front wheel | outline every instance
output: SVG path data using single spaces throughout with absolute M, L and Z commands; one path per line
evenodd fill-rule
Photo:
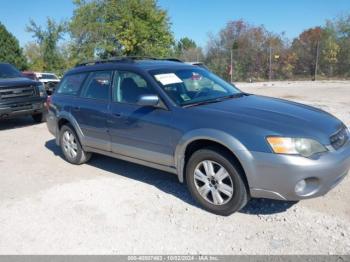
M 190 192 L 194 199 L 205 209 L 215 214 L 227 216 L 239 210 L 245 206 L 249 198 L 247 189 L 243 179 L 243 174 L 238 165 L 233 161 L 231 161 L 232 157 L 230 155 L 215 149 L 202 149 L 195 152 L 189 159 L 186 169 L 186 181 Z
M 65 125 L 61 128 L 60 133 L 60 146 L 65 158 L 68 162 L 72 164 L 79 165 L 85 163 L 89 161 L 91 157 L 91 153 L 87 152 L 84 151 L 81 145 L 77 135 L 73 128 L 71 126 Z

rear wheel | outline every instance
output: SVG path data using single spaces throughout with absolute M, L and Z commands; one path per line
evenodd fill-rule
M 65 125 L 61 128 L 60 133 L 60 143 L 61 149 L 64 155 L 65 159 L 69 162 L 73 164 L 79 165 L 85 163 L 89 161 L 91 157 L 91 153 L 87 152 L 83 150 L 77 135 L 76 134 L 76 133 L 72 127 L 68 125 Z
M 233 161 L 231 161 L 232 157 L 224 152 L 213 149 L 202 149 L 195 152 L 189 159 L 186 169 L 186 181 L 192 196 L 200 205 L 210 212 L 220 215 L 229 215 L 239 210 L 245 206 L 249 198 L 247 189 L 244 182 L 242 172 L 237 164 Z

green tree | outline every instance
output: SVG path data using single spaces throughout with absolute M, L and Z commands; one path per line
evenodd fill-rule
M 333 67 L 335 68 L 335 74 L 348 77 L 350 74 L 350 14 L 346 14 L 348 15 L 343 15 L 338 17 L 333 20 L 327 22 L 326 27 L 326 31 L 330 32 L 331 38 L 330 37 L 331 42 L 329 43 L 331 51 L 333 49 L 331 60 L 335 61 L 334 55 L 337 53 L 336 62 Z
M 202 48 L 198 47 L 194 40 L 191 39 L 187 37 L 183 37 L 185 38 L 182 38 L 176 43 L 175 48 L 175 56 L 184 61 L 203 61 L 205 56 L 204 55 Z
M 29 24 L 26 29 L 28 32 L 32 33 L 35 40 L 39 47 L 43 62 L 43 70 L 48 71 L 52 71 L 59 72 L 64 70 L 64 62 L 61 55 L 59 51 L 58 44 L 61 39 L 63 39 L 63 36 L 66 31 L 66 24 L 63 22 L 58 23 L 51 19 L 52 18 L 47 18 L 46 26 L 44 29 L 40 26 L 36 24 L 33 20 L 30 20 Z
M 300 34 L 298 38 L 294 39 L 291 47 L 297 56 L 296 68 L 294 73 L 298 75 L 307 75 L 314 76 L 317 59 L 317 52 L 319 52 L 323 33 L 323 28 L 319 27 L 314 27 L 316 28 L 311 28 L 304 31 Z
M 26 69 L 27 67 L 27 61 L 25 57 L 17 39 L 9 32 L 7 30 L 4 25 L 1 23 L 0 24 L 0 62 L 6 62 L 14 65 L 21 70 Z
M 167 13 L 157 6 L 156 0 L 95 0 L 89 1 L 79 0 L 75 0 L 76 7 L 74 13 L 70 26 L 71 37 L 73 41 L 72 45 L 72 49 L 75 54 L 80 60 L 93 58 L 97 56 L 102 58 L 121 55 L 152 56 L 160 57 L 169 55 L 173 42 L 173 38 Z
M 338 62 L 338 57 L 340 50 L 340 46 L 337 42 L 336 36 L 336 32 L 332 29 L 326 26 L 324 29 L 322 37 L 322 42 L 321 61 L 321 68 L 322 72 L 329 76 L 333 76 L 334 72 L 334 69 Z
M 197 45 L 194 40 L 191 39 L 187 37 L 183 37 L 185 38 L 181 38 L 177 43 L 175 48 L 178 55 L 180 55 L 185 51 L 190 50 L 188 49 L 193 49 L 197 48 Z
M 42 49 L 37 43 L 33 42 L 30 42 L 26 44 L 24 48 L 24 53 L 28 60 L 28 65 L 31 70 L 40 72 L 45 71 L 45 63 L 43 59 L 42 50 Z

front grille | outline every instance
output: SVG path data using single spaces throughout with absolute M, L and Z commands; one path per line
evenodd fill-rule
M 30 97 L 31 97 L 35 95 L 35 87 L 33 86 L 22 86 L 18 87 L 11 87 L 0 89 L 0 99 L 3 100 L 7 100 L 15 98 Z
M 349 136 L 347 128 L 345 126 L 336 133 L 330 137 L 330 141 L 333 148 L 337 150 L 341 148 L 342 146 L 346 144 L 349 139 Z
M 11 111 L 14 112 L 18 111 L 29 110 L 33 109 L 33 107 L 31 103 L 22 103 L 24 104 L 19 104 L 11 105 Z

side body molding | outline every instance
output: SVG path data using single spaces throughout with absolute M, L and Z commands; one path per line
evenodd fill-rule
M 177 174 L 180 182 L 183 183 L 184 181 L 185 154 L 187 146 L 192 142 L 199 140 L 207 140 L 218 143 L 227 148 L 237 157 L 241 164 L 247 176 L 247 178 L 249 183 L 249 178 L 248 174 L 250 169 L 248 164 L 251 163 L 253 158 L 251 154 L 243 144 L 239 140 L 228 134 L 222 131 L 211 129 L 196 129 L 185 134 L 180 140 L 176 148 L 175 153 L 175 166 L 177 170 Z

